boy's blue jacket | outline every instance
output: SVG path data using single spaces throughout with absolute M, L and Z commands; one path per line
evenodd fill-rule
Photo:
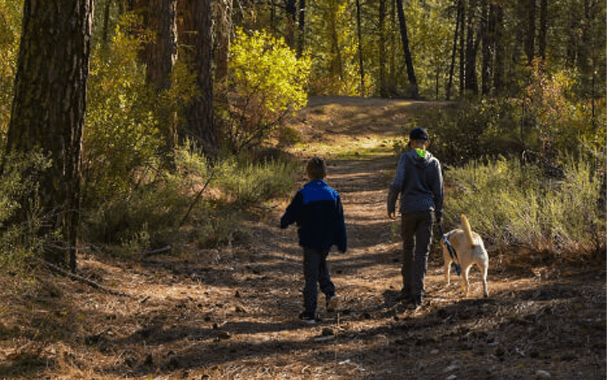
M 347 237 L 342 204 L 338 193 L 322 180 L 312 180 L 296 193 L 281 219 L 280 227 L 284 229 L 295 222 L 298 226 L 299 246 L 315 249 L 320 251 L 328 250 L 335 244 L 340 252 L 345 252 L 347 248 Z

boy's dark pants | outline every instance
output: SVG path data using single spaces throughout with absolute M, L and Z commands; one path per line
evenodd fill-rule
M 330 276 L 326 260 L 330 250 L 319 251 L 315 249 L 304 247 L 304 268 L 305 284 L 303 293 L 304 297 L 304 303 L 305 313 L 314 315 L 317 307 L 317 294 L 318 296 L 317 284 L 320 284 L 320 290 L 328 297 L 334 296 L 335 290 L 334 284 L 330 281 Z
M 432 238 L 434 219 L 434 212 L 429 210 L 402 214 L 401 219 L 401 234 L 403 241 L 403 264 L 402 268 L 403 284 L 403 296 L 410 296 L 420 299 L 424 294 L 424 280 L 427 268 L 427 261 Z

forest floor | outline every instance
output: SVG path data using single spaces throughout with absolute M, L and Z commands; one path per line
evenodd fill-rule
M 489 298 L 483 298 L 478 269 L 471 270 L 471 293 L 464 299 L 456 275 L 448 287 L 443 278 L 442 259 L 436 241 L 431 252 L 426 282 L 427 298 L 421 309 L 411 309 L 395 300 L 401 287 L 399 222 L 386 217 L 387 188 L 397 161 L 389 141 L 402 135 L 401 127 L 416 110 L 435 108 L 436 103 L 332 97 L 311 99 L 309 106 L 292 121 L 302 140 L 290 150 L 303 161 L 314 153 L 324 155 L 330 165 L 327 181 L 342 197 L 349 237 L 348 253 L 332 252 L 328 259 L 341 304 L 337 312 L 326 312 L 322 296 L 318 307 L 322 322 L 314 326 L 303 325 L 296 317 L 302 310 L 302 261 L 295 228 L 279 229 L 279 219 L 290 199 L 278 200 L 261 208 L 260 217 L 246 221 L 247 240 L 227 248 L 204 250 L 194 247 L 179 255 L 153 255 L 140 262 L 127 263 L 90 253 L 79 257 L 79 274 L 124 295 L 108 294 L 60 275 L 40 279 L 43 285 L 35 293 L 16 295 L 1 301 L 0 340 L 0 378 L 65 379 L 467 379 L 606 379 L 606 262 L 536 261 L 517 251 L 497 253 L 490 249 Z

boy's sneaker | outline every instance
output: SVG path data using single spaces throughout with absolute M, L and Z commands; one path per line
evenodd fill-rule
M 311 325 L 313 325 L 317 323 L 317 321 L 316 317 L 312 314 L 304 312 L 299 315 L 299 319 L 304 323 Z
M 327 311 L 332 312 L 336 310 L 338 308 L 339 304 L 339 300 L 337 296 L 335 295 L 332 296 L 327 298 L 326 303 L 326 307 Z

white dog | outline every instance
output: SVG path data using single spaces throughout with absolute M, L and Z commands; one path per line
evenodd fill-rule
M 446 283 L 450 284 L 450 276 L 451 262 L 453 261 L 461 268 L 462 278 L 462 287 L 466 297 L 468 295 L 469 287 L 468 274 L 472 265 L 476 264 L 480 270 L 482 275 L 484 297 L 488 297 L 487 284 L 487 275 L 489 262 L 489 258 L 481 238 L 477 233 L 472 232 L 466 216 L 462 213 L 461 218 L 461 222 L 463 229 L 456 229 L 449 232 L 444 235 L 441 240 L 441 244 L 443 248 L 443 255 L 445 264 L 445 275 Z M 455 252 L 457 257 L 451 257 L 445 239 L 448 240 Z

